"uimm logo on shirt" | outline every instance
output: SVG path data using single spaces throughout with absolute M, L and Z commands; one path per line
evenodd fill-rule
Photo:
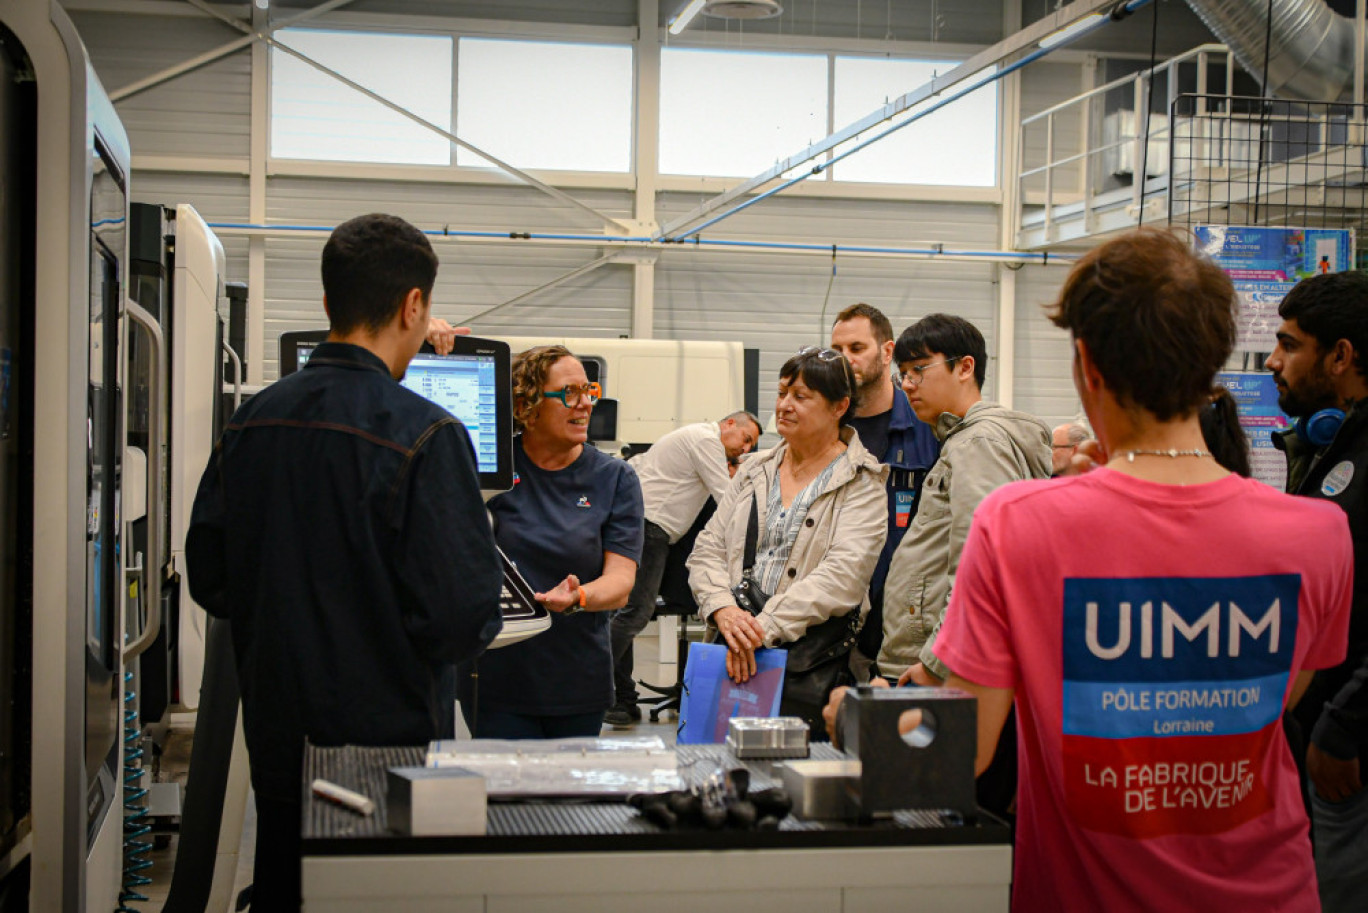
M 1299 574 L 1227 578 L 1067 579 L 1064 586 L 1063 639 L 1063 752 L 1068 802 L 1072 815 L 1087 828 L 1137 837 L 1224 832 L 1261 814 L 1272 806 L 1262 765 L 1280 718 L 1296 639 Z

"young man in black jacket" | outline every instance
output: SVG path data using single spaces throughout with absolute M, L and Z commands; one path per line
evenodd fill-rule
M 355 218 L 336 228 L 322 252 L 322 280 L 331 333 L 302 370 L 270 386 L 238 410 L 218 443 L 199 486 L 186 545 L 191 594 L 210 614 L 230 621 L 243 704 L 243 718 L 258 816 L 253 911 L 298 910 L 300 903 L 300 827 L 303 744 L 418 745 L 439 736 L 437 677 L 440 666 L 470 659 L 483 650 L 500 631 L 501 568 L 479 490 L 474 453 L 466 429 L 446 411 L 398 384 L 425 336 L 438 261 L 424 235 L 397 217 L 374 214 Z
M 1361 780 L 1361 759 L 1368 748 L 1368 564 L 1363 561 L 1368 540 L 1368 366 L 1363 360 L 1368 349 L 1368 273 L 1344 272 L 1307 278 L 1292 289 L 1278 309 L 1283 321 L 1277 333 L 1277 347 L 1265 363 L 1278 384 L 1280 409 L 1297 420 L 1297 427 L 1274 436 L 1274 445 L 1285 451 L 1288 461 L 1288 492 L 1331 500 L 1347 512 L 1356 567 L 1347 659 L 1342 665 L 1318 673 L 1294 716 L 1307 739 L 1306 768 L 1312 787 L 1311 799 L 1317 870 L 1323 907 L 1326 912 L 1368 910 L 1368 795 Z

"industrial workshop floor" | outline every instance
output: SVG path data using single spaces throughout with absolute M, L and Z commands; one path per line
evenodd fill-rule
M 173 835 L 165 848 L 152 850 L 150 856 L 154 866 L 145 873 L 153 882 L 140 890 L 149 901 L 144 904 L 131 904 L 131 908 L 154 913 L 161 913 L 170 888 L 176 853 L 177 838 Z M 672 683 L 675 679 L 675 663 L 658 663 L 659 651 L 655 625 L 651 625 L 635 642 L 636 678 L 656 684 Z M 191 731 L 175 731 L 170 735 L 162 761 L 162 769 L 165 776 L 184 784 L 187 775 L 192 739 Z M 234 897 L 251 882 L 256 834 L 255 808 L 249 799 L 244 825 Z M 674 744 L 676 717 L 666 714 L 659 723 L 652 724 L 645 715 L 642 723 L 630 730 L 616 730 L 605 726 L 604 733 L 617 732 L 657 735 L 668 744 Z M 674 645 L 672 636 L 667 652 L 673 656 Z

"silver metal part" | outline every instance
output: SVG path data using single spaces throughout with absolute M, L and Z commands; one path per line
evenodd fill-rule
M 726 743 L 736 757 L 741 760 L 756 759 L 806 758 L 809 754 L 809 728 L 802 719 L 793 717 L 759 718 L 753 717 L 736 717 L 729 720 Z
M 793 811 L 799 817 L 813 819 L 855 819 L 860 813 L 853 796 L 858 784 L 862 768 L 860 760 L 807 760 L 789 761 L 774 765 L 775 769 L 794 804 Z

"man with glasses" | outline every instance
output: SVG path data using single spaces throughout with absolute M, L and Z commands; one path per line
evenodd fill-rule
M 898 684 L 939 685 L 950 673 L 930 650 L 948 603 L 962 551 L 976 507 L 990 492 L 1011 481 L 1049 477 L 1051 470 L 1050 430 L 1038 419 L 983 399 L 981 391 L 988 363 L 985 340 L 979 330 L 961 317 L 932 313 L 904 331 L 893 349 L 903 389 L 919 419 L 931 425 L 942 444 L 940 458 L 925 479 L 918 513 L 891 560 L 885 588 L 884 639 L 877 666 L 883 677 L 898 677 Z M 1000 743 L 1000 762 L 977 780 L 979 805 L 1003 815 L 1011 808 L 1016 786 L 1015 745 L 1009 736 Z
M 1091 435 L 1086 427 L 1076 421 L 1057 425 L 1052 432 L 1052 477 L 1070 474 L 1072 459 L 1082 444 L 1091 439 Z
M 720 501 L 741 456 L 753 449 L 762 431 L 756 416 L 742 410 L 716 422 L 694 423 L 667 433 L 646 451 L 629 460 L 640 481 L 645 508 L 643 552 L 633 589 L 626 605 L 615 613 L 611 625 L 611 646 L 614 665 L 615 703 L 605 716 L 605 723 L 620 728 L 630 727 L 642 719 L 634 677 L 633 642 L 653 616 L 670 546 L 687 534 L 709 497 Z
M 866 449 L 890 469 L 887 481 L 888 534 L 869 586 L 870 611 L 856 645 L 867 663 L 877 657 L 882 642 L 884 586 L 891 558 L 915 516 L 924 478 L 936 460 L 941 447 L 931 428 L 915 415 L 906 397 L 894 383 L 891 368 L 894 352 L 892 324 L 880 310 L 862 302 L 841 310 L 831 328 L 831 348 L 848 359 L 856 376 L 858 391 L 855 418 L 850 422 Z
M 928 649 L 946 607 L 972 516 L 980 501 L 1002 484 L 1028 478 L 1047 478 L 1051 471 L 1050 431 L 1039 419 L 982 399 L 987 359 L 986 344 L 979 330 L 961 317 L 932 313 L 904 331 L 894 346 L 902 387 L 919 419 L 931 425 L 942 444 L 941 456 L 925 480 L 919 511 L 891 560 L 885 590 L 884 641 L 877 662 L 882 675 L 923 685 L 939 684 L 949 672 Z

